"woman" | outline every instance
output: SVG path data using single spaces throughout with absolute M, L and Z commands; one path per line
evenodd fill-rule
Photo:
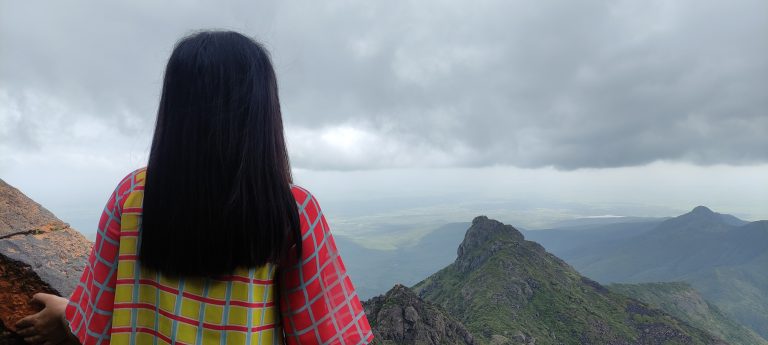
M 148 167 L 130 173 L 119 183 L 103 211 L 93 250 L 78 286 L 68 299 L 39 293 L 34 297 L 45 309 L 18 322 L 18 333 L 31 343 L 58 343 L 66 340 L 83 344 L 147 344 L 151 343 L 228 344 L 367 344 L 374 337 L 316 199 L 306 189 L 293 185 L 283 132 L 276 78 L 267 51 L 255 41 L 235 32 L 201 32 L 185 38 L 176 45 L 167 65 Z

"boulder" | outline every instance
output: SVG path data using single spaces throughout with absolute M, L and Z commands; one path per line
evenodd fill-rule
M 24 343 L 15 334 L 15 322 L 27 315 L 37 312 L 39 307 L 29 303 L 34 293 L 43 292 L 68 297 L 75 287 L 86 263 L 92 244 L 81 234 L 15 188 L 0 180 L 0 345 Z

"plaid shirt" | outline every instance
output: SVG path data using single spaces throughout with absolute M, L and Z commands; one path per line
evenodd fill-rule
M 374 338 L 358 297 L 337 250 L 327 223 L 316 200 L 309 192 L 298 186 L 291 187 L 299 209 L 303 244 L 301 261 L 293 255 L 293 261 L 281 268 L 278 275 L 275 265 L 269 264 L 262 267 L 237 269 L 232 275 L 213 278 L 171 278 L 142 267 L 137 260 L 137 247 L 142 209 L 145 169 L 139 169 L 122 180 L 110 198 L 101 217 L 94 246 L 77 288 L 73 292 L 66 310 L 66 318 L 72 331 L 83 344 L 341 344 L 367 344 Z M 281 296 L 276 304 L 275 296 Z

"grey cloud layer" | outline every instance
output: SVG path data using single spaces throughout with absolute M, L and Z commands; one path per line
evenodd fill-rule
M 504 164 L 527 167 L 552 166 L 565 169 L 638 165 L 660 160 L 683 161 L 699 164 L 752 164 L 768 160 L 768 2 L 748 1 L 566 1 L 538 2 L 506 1 L 288 2 L 267 6 L 246 1 L 226 7 L 215 2 L 179 3 L 132 2 L 128 5 L 61 4 L 53 1 L 43 8 L 28 2 L 3 2 L 0 14 L 0 88 L 16 100 L 29 93 L 60 99 L 68 111 L 95 113 L 129 134 L 151 125 L 165 60 L 175 39 L 195 28 L 234 28 L 263 40 L 271 50 L 279 73 L 285 117 L 289 127 L 317 133 L 340 126 L 357 127 L 377 139 L 358 141 L 365 146 L 352 158 L 335 161 L 332 148 L 292 143 L 296 165 L 316 169 L 345 169 L 419 165 L 478 166 Z M 27 145 L 28 141 L 5 135 L 2 145 Z M 37 121 L 4 120 L 20 129 Z M 25 116 L 46 117 L 26 108 Z

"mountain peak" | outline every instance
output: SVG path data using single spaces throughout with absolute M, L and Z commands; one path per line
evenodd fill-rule
M 472 224 L 466 231 L 465 236 L 457 251 L 458 256 L 453 264 L 458 271 L 463 274 L 470 274 L 480 267 L 484 266 L 491 258 L 504 258 L 504 260 L 513 260 L 525 261 L 529 260 L 536 261 L 543 257 L 551 255 L 537 242 L 526 241 L 522 233 L 512 226 L 484 216 L 479 216 L 473 219 Z M 568 265 L 558 258 L 546 260 L 568 270 Z
M 467 272 L 472 270 L 480 265 L 497 252 L 512 245 L 516 245 L 524 241 L 523 235 L 511 225 L 506 225 L 496 220 L 490 219 L 486 216 L 477 216 L 473 221 L 457 251 L 458 257 L 456 261 L 461 271 Z
M 489 221 L 489 219 L 488 217 L 484 215 L 480 215 L 480 216 L 475 217 L 472 222 L 472 226 L 473 225 L 480 223 Z
M 461 257 L 477 249 L 485 250 L 496 246 L 492 243 L 498 243 L 501 241 L 524 241 L 523 235 L 511 225 L 506 225 L 496 220 L 490 219 L 486 216 L 478 216 L 473 219 L 472 224 L 465 234 L 465 237 L 458 249 L 458 256 Z
M 705 206 L 697 206 L 690 212 L 688 212 L 692 214 L 705 215 L 713 215 L 716 213 L 712 211 L 712 210 Z
M 689 231 L 699 231 L 714 232 L 727 231 L 735 227 L 749 223 L 729 214 L 723 214 L 715 212 L 705 206 L 697 206 L 692 211 L 664 222 L 659 226 L 665 228 L 686 229 Z

